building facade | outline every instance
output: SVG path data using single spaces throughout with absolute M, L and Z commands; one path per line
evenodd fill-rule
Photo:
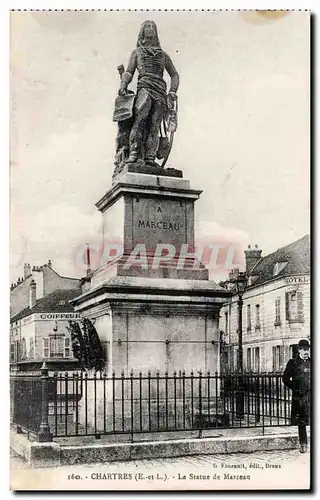
M 53 270 L 50 261 L 45 266 L 31 268 L 28 264 L 25 264 L 25 276 L 19 280 L 17 284 L 11 286 L 10 349 L 10 368 L 14 371 L 27 371 L 38 370 L 45 359 L 50 370 L 62 370 L 75 369 L 79 366 L 73 355 L 70 335 L 67 329 L 68 321 L 78 319 L 80 314 L 75 313 L 70 301 L 81 294 L 80 280 L 72 278 L 66 278 L 61 276 Z
M 66 277 L 60 275 L 53 269 L 51 259 L 48 263 L 41 266 L 32 266 L 26 263 L 24 265 L 24 273 L 23 277 L 19 278 L 17 282 L 11 285 L 10 290 L 10 318 L 16 315 L 30 306 L 30 288 L 32 281 L 36 285 L 34 289 L 33 300 L 39 300 L 57 290 L 73 290 L 80 287 L 80 280 L 76 278 Z
M 294 356 L 297 350 L 297 344 L 301 338 L 310 339 L 310 237 L 306 236 L 265 257 L 261 256 L 262 251 L 256 247 L 245 251 L 248 285 L 243 297 L 243 316 L 242 320 L 243 342 L 243 366 L 246 371 L 282 371 L 290 357 Z M 225 345 L 224 350 L 225 370 L 236 370 L 238 342 L 238 295 L 234 293 L 231 300 L 223 306 L 220 316 L 220 329 L 223 333 Z M 232 281 L 237 275 L 236 269 L 224 286 L 233 288 Z

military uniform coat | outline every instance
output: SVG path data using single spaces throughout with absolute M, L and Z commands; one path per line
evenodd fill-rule
M 282 379 L 285 386 L 292 390 L 291 424 L 292 425 L 309 425 L 310 421 L 310 358 L 306 360 L 301 359 L 299 355 L 295 358 L 289 360 L 285 369 Z

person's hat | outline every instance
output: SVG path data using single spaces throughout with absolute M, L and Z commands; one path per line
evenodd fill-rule
M 308 349 L 310 348 L 310 344 L 308 340 L 304 339 L 303 339 L 301 340 L 300 340 L 298 344 L 298 348 Z

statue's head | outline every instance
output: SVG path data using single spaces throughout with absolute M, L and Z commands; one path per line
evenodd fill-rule
M 142 46 L 148 45 L 155 46 L 160 46 L 156 25 L 154 21 L 145 21 L 142 25 L 138 36 L 137 47 Z

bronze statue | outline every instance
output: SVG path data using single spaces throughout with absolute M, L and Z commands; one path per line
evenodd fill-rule
M 169 56 L 161 48 L 155 23 L 151 21 L 145 21 L 141 27 L 136 48 L 131 55 L 125 72 L 123 66 L 117 67 L 121 77 L 120 87 L 116 101 L 113 120 L 118 122 L 117 150 L 115 162 L 116 168 L 115 172 L 121 171 L 124 163 L 141 163 L 153 166 L 160 166 L 154 162 L 156 158 L 162 160 L 163 168 L 170 152 L 174 133 L 177 126 L 177 92 L 179 84 L 179 76 Z M 128 87 L 137 68 L 138 74 L 138 79 L 136 96 Z M 168 95 L 163 75 L 165 69 L 171 77 L 171 83 Z

